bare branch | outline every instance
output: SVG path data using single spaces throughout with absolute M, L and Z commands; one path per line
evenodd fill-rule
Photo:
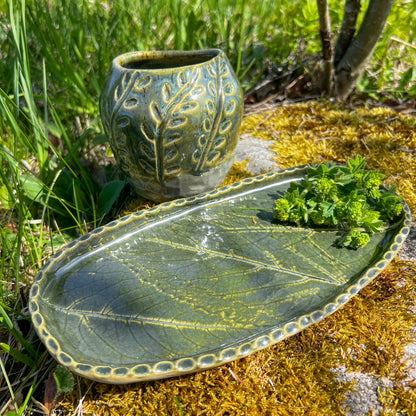
M 354 36 L 356 29 L 356 24 L 358 15 L 361 7 L 360 0 L 346 0 L 344 7 L 344 13 L 341 27 L 339 35 L 335 46 L 334 63 L 335 68 L 342 58 L 349 46 Z
M 327 94 L 331 94 L 333 63 L 332 65 L 333 51 L 331 37 L 331 32 L 330 19 L 328 5 L 326 0 L 317 0 L 317 5 L 319 17 L 319 23 L 322 46 L 324 65 L 323 91 L 327 93 Z

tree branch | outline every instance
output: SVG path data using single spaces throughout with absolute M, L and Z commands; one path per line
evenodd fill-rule
M 319 17 L 320 36 L 321 38 L 323 55 L 324 65 L 323 91 L 330 95 L 332 87 L 332 79 L 333 65 L 332 61 L 333 55 L 333 51 L 331 37 L 331 31 L 329 11 L 328 7 L 327 0 L 317 0 L 317 5 Z
M 344 13 L 341 27 L 337 42 L 335 46 L 334 61 L 334 66 L 336 67 L 344 55 L 350 44 L 352 40 L 356 30 L 356 24 L 358 15 L 361 7 L 360 0 L 346 0 L 344 7 Z

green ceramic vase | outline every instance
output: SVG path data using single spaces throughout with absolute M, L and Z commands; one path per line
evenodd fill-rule
M 221 183 L 232 165 L 243 111 L 243 97 L 242 90 L 226 56 L 220 49 L 210 50 L 134 52 L 123 54 L 113 60 L 100 97 L 100 110 L 104 128 L 117 162 L 138 194 L 149 199 L 163 200 L 194 195 L 214 188 Z

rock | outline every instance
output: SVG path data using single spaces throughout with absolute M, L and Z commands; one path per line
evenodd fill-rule
M 416 261 L 416 223 L 411 226 L 410 232 L 407 238 L 402 247 L 400 254 L 400 258 L 403 260 L 409 260 Z
M 248 160 L 247 170 L 254 175 L 257 175 L 262 173 L 276 170 L 278 167 L 274 160 L 274 153 L 268 147 L 274 142 L 272 141 L 263 140 L 249 135 L 245 134 L 241 135 L 237 145 L 235 160 L 237 162 L 244 160 Z
M 393 388 L 393 382 L 387 378 L 380 378 L 359 372 L 346 372 L 345 366 L 334 370 L 337 374 L 336 380 L 342 382 L 349 382 L 354 381 L 356 382 L 353 390 L 347 393 L 343 406 L 343 410 L 345 410 L 345 416 L 365 416 L 371 411 L 371 415 L 375 416 L 380 415 L 383 410 L 383 406 L 379 401 L 379 393 L 387 390 Z
M 404 388 L 414 388 L 416 379 L 416 343 L 408 344 L 404 349 L 404 355 L 402 361 L 406 363 L 407 377 L 403 382 Z M 413 329 L 416 331 L 416 328 Z

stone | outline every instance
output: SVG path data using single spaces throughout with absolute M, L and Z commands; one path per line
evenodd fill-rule
M 416 225 L 414 224 L 413 224 L 410 229 L 410 233 L 403 245 L 401 250 L 400 255 L 401 260 L 407 260 L 416 261 Z
M 346 393 L 343 409 L 345 412 L 345 416 L 364 416 L 371 412 L 370 414 L 374 416 L 380 415 L 383 410 L 383 406 L 379 401 L 379 393 L 393 388 L 393 382 L 387 378 L 380 378 L 359 372 L 347 372 L 345 367 L 341 367 L 334 370 L 337 374 L 336 380 L 342 382 L 348 382 L 355 381 L 355 385 L 352 391 Z
M 243 160 L 248 160 L 248 164 L 246 169 L 254 175 L 257 175 L 262 173 L 276 170 L 278 167 L 274 159 L 274 153 L 269 148 L 273 141 L 260 139 L 246 134 L 240 136 L 236 149 L 235 161 L 239 162 Z

